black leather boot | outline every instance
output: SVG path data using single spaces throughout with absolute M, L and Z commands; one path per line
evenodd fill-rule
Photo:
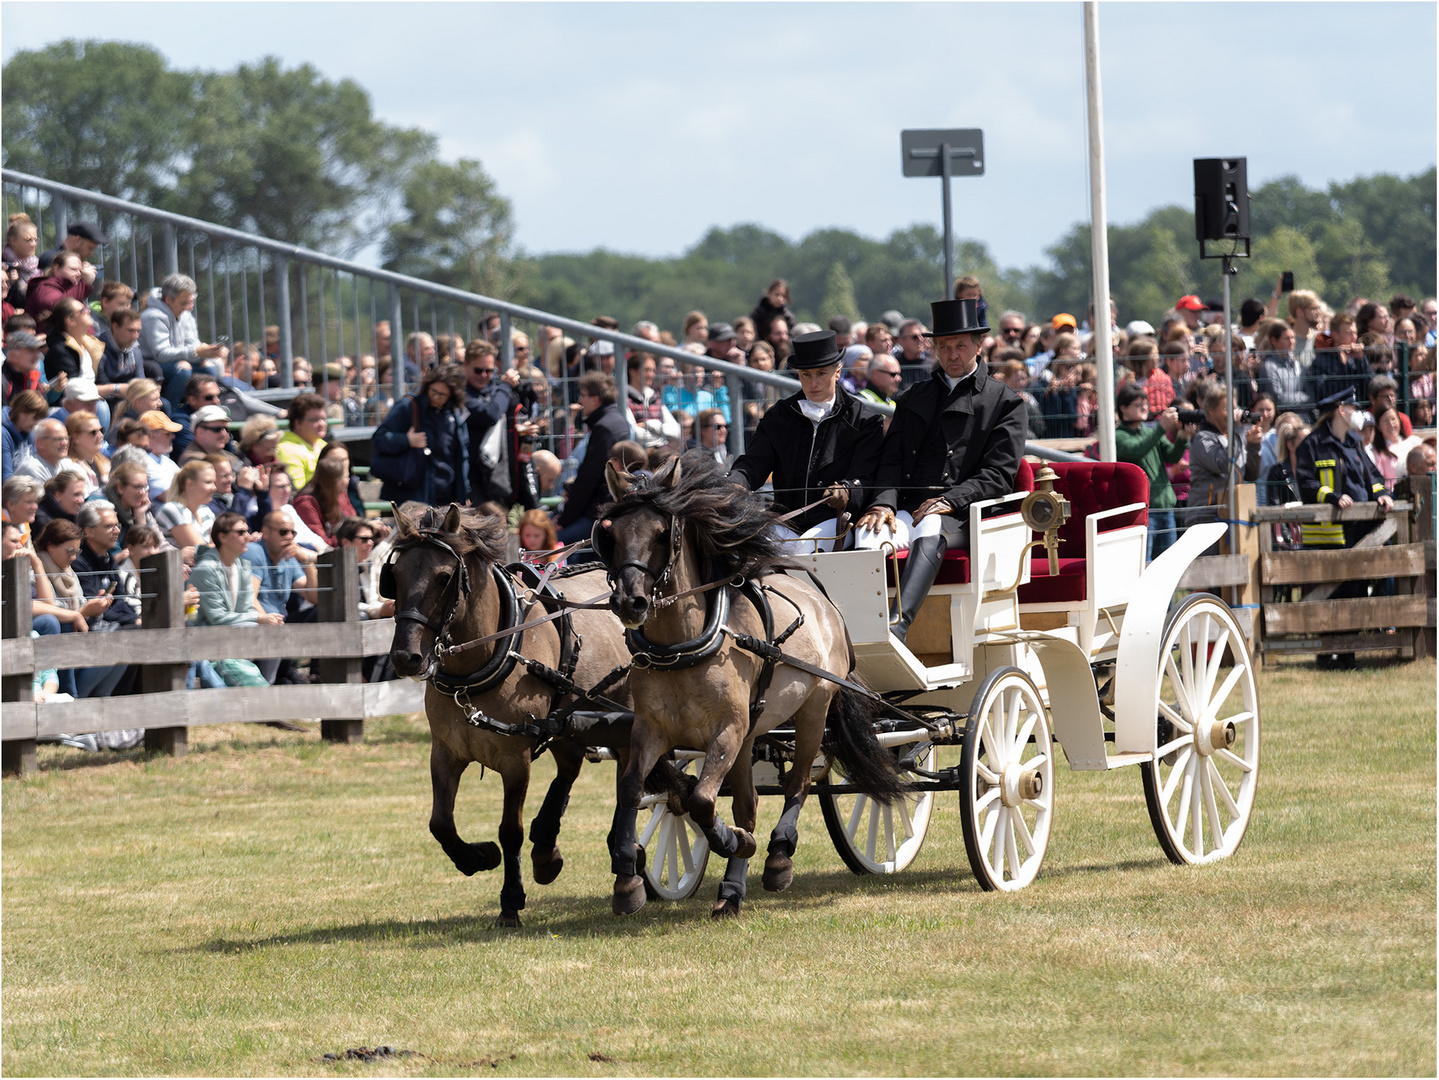
M 899 590 L 900 618 L 898 625 L 892 628 L 892 633 L 902 642 L 906 641 L 907 632 L 936 579 L 947 549 L 947 543 L 943 536 L 922 537 L 911 543 Z

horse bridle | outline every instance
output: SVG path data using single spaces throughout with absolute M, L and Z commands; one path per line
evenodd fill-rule
M 669 522 L 670 546 L 669 560 L 658 574 L 649 564 L 628 560 L 617 564 L 613 562 L 615 552 L 613 535 L 604 535 L 612 529 L 613 519 L 602 517 L 596 521 L 591 538 L 591 545 L 606 567 L 606 580 L 613 591 L 619 587 L 618 574 L 625 569 L 632 567 L 653 579 L 648 601 L 655 608 L 664 606 L 660 592 L 673 576 L 681 557 L 683 545 L 683 535 L 677 515 L 671 514 Z
M 425 679 L 433 672 L 447 643 L 449 628 L 471 589 L 468 568 L 464 558 L 448 541 L 447 534 L 440 530 L 427 528 L 417 530 L 415 535 L 395 544 L 381 571 L 381 592 L 395 593 L 393 563 L 401 553 L 422 546 L 437 547 L 448 553 L 455 561 L 457 569 L 441 598 L 442 607 L 449 597 L 447 612 L 440 622 L 413 607 L 397 611 L 394 619 L 418 622 L 436 633 L 436 640 L 425 660 Z

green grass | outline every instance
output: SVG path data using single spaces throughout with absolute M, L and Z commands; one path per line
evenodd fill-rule
M 587 766 L 564 826 L 565 872 L 551 887 L 531 887 L 522 931 L 495 931 L 498 873 L 461 878 L 429 836 L 428 731 L 401 718 L 369 725 L 365 745 L 337 747 L 263 727 L 195 728 L 186 761 L 41 748 L 41 774 L 3 783 L 3 974 L 0 1066 L 6 1074 L 592 1075 L 665 1074 L 1431 1074 L 1435 1072 L 1435 665 L 1371 662 L 1357 671 L 1321 674 L 1296 664 L 1260 675 L 1265 738 L 1258 805 L 1245 845 L 1227 862 L 1194 870 L 1169 865 L 1153 838 L 1135 769 L 1100 776 L 1057 771 L 1056 824 L 1044 870 L 1020 895 L 982 894 L 967 870 L 955 795 L 947 795 L 913 868 L 893 878 L 856 878 L 841 866 L 812 801 L 803 814 L 795 886 L 777 897 L 759 889 L 757 860 L 743 918 L 715 926 L 708 917 L 719 865 L 694 900 L 652 904 L 625 922 L 609 915 L 608 829 L 614 766 Z M 493 839 L 500 785 L 474 769 L 461 785 L 459 823 L 467 839 Z M 324 1061 L 322 1055 L 384 1043 L 416 1054 L 372 1063 Z M 546 757 L 530 790 L 533 811 L 552 772 Z M 773 826 L 779 800 L 763 800 L 761 831 Z

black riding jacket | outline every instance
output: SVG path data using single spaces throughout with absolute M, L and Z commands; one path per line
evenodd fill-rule
M 804 393 L 797 393 L 776 403 L 761 419 L 744 455 L 734 461 L 729 478 L 754 491 L 772 476 L 775 499 L 774 509 L 782 514 L 823 498 L 825 490 L 834 483 L 844 483 L 849 491 L 849 513 L 860 513 L 869 497 L 883 439 L 883 419 L 843 391 L 837 389 L 834 409 L 816 425 L 798 407 Z M 836 515 L 833 508 L 820 505 L 784 524 L 799 534 Z

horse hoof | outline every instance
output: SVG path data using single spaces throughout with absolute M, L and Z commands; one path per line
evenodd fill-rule
M 772 855 L 766 862 L 762 880 L 764 889 L 773 892 L 780 892 L 789 887 L 793 879 L 793 861 L 785 857 L 776 857 Z
M 542 861 L 538 856 L 538 852 L 533 853 L 532 858 L 533 877 L 536 883 L 542 885 L 547 885 L 551 883 L 559 876 L 564 864 L 564 859 L 556 846 Z
M 478 872 L 490 870 L 501 864 L 502 856 L 499 845 L 491 841 L 477 844 L 467 844 L 459 856 L 454 859 L 457 868 L 466 876 L 472 876 Z
M 521 919 L 517 913 L 507 912 L 502 911 L 494 920 L 494 926 L 499 929 L 518 929 L 522 927 Z
M 711 919 L 718 920 L 737 917 L 740 913 L 741 903 L 738 899 L 726 899 L 717 902 L 711 912 Z
M 731 857 L 746 860 L 754 856 L 757 851 L 757 843 L 754 835 L 743 829 L 736 827 L 732 829 L 738 843 L 736 850 Z
M 637 874 L 629 878 L 621 877 L 616 878 L 612 900 L 612 910 L 615 915 L 623 916 L 637 913 L 646 904 L 646 894 L 643 878 Z

